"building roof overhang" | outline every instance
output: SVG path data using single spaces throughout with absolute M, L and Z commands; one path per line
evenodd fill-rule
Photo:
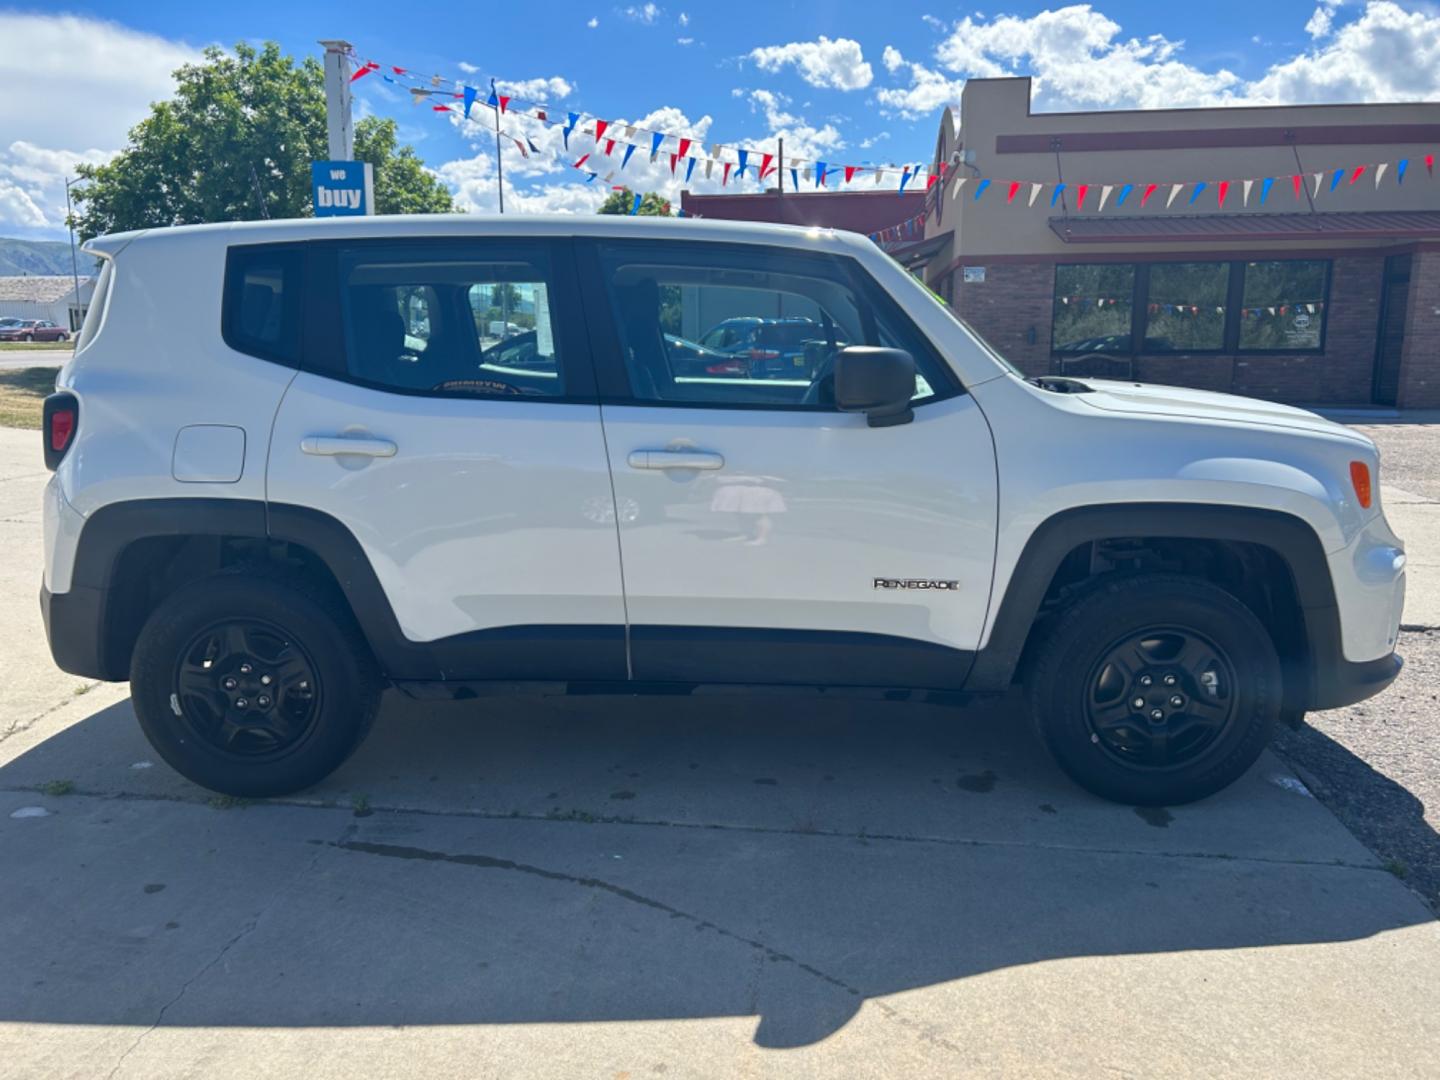
M 1155 216 L 1090 215 L 1050 218 L 1048 223 L 1052 231 L 1066 244 L 1119 244 L 1196 242 L 1236 240 L 1360 240 L 1401 242 L 1440 239 L 1440 211 L 1368 211 L 1317 213 L 1236 213 L 1232 214 Z

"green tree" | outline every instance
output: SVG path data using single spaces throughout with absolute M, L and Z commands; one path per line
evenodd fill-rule
M 597 214 L 626 215 L 630 214 L 634 203 L 634 193 L 627 186 L 611 193 L 598 209 Z M 671 203 L 655 192 L 645 194 L 638 212 L 639 216 L 671 216 Z
M 128 146 L 107 165 L 80 165 L 75 224 L 83 239 L 113 231 L 194 223 L 307 216 L 311 213 L 310 164 L 328 157 L 323 67 L 311 57 L 297 64 L 273 42 L 258 49 L 242 43 L 230 55 L 212 46 L 201 63 L 187 65 L 176 71 L 176 98 L 153 104 L 151 114 L 130 131 Z M 355 124 L 356 157 L 373 165 L 377 213 L 444 212 L 452 209 L 449 191 L 425 169 L 411 147 L 398 145 L 394 121 L 368 117 Z

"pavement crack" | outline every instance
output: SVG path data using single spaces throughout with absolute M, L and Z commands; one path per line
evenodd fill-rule
M 753 950 L 767 961 L 789 965 L 851 998 L 867 1000 L 891 1020 L 905 1027 L 922 1040 L 955 1053 L 961 1053 L 960 1048 L 906 1017 L 886 1002 L 866 998 L 861 990 L 840 978 L 760 940 L 726 928 L 699 916 L 603 879 L 570 874 L 508 859 L 479 854 L 454 854 L 407 846 L 384 844 L 347 839 L 332 843 L 342 850 L 382 857 L 452 864 L 476 869 L 509 871 L 607 893 L 625 901 L 691 924 L 697 931 L 708 931 Z
M 26 720 L 15 720 L 0 735 L 0 744 L 12 736 L 26 731 L 48 716 L 66 706 L 78 696 L 83 696 L 72 691 L 71 695 L 57 702 L 48 708 Z M 96 681 L 83 684 L 85 693 L 101 684 Z

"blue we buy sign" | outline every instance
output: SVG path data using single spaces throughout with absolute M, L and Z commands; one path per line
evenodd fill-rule
M 312 163 L 312 192 L 313 212 L 316 217 L 369 215 L 374 213 L 373 172 L 370 163 L 353 161 L 318 161 Z

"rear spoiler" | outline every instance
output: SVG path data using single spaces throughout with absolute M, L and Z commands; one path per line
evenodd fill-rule
M 144 235 L 148 230 L 137 230 L 96 237 L 82 244 L 81 250 L 93 257 L 113 258 L 134 240 Z

